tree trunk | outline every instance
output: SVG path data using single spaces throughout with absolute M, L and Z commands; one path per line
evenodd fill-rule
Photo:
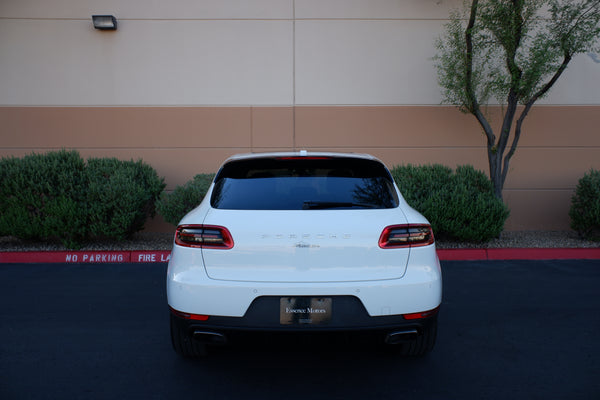
M 493 187 L 495 197 L 503 201 L 503 194 L 502 196 L 504 181 L 502 171 L 502 154 L 494 147 L 488 148 L 489 174 Z

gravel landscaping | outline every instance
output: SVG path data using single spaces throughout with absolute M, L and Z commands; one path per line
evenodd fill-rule
M 509 231 L 501 233 L 500 238 L 484 243 L 469 243 L 438 240 L 437 247 L 442 249 L 461 248 L 596 248 L 600 247 L 600 242 L 592 242 L 580 239 L 576 232 L 570 231 Z M 173 233 L 142 232 L 135 235 L 132 239 L 121 242 L 109 241 L 101 241 L 87 244 L 79 250 L 91 251 L 98 250 L 107 251 L 130 250 L 172 250 Z M 59 243 L 44 243 L 20 240 L 13 237 L 0 237 L 0 251 L 61 251 L 68 250 Z
M 500 237 L 484 243 L 472 243 L 441 241 L 437 241 L 437 247 L 446 249 L 451 248 L 596 248 L 600 247 L 600 242 L 594 242 L 581 239 L 577 233 L 573 231 L 506 231 L 501 233 Z

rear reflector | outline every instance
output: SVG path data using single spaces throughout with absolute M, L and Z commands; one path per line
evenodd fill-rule
M 171 312 L 175 315 L 181 318 L 198 321 L 206 321 L 210 318 L 209 317 L 208 315 L 203 315 L 186 313 L 170 308 Z
M 412 225 L 409 224 L 405 225 L 395 225 L 386 227 L 381 234 L 379 241 L 379 247 L 384 249 L 391 248 L 404 248 L 426 246 L 434 243 L 434 236 L 430 225 Z
M 426 318 L 434 316 L 438 311 L 440 307 L 436 308 L 435 309 L 417 313 L 405 314 L 403 315 L 404 319 L 409 320 L 413 320 Z
M 225 227 L 206 225 L 182 225 L 177 228 L 175 238 L 175 243 L 180 246 L 200 248 L 227 249 L 233 248 L 234 242 L 230 233 Z

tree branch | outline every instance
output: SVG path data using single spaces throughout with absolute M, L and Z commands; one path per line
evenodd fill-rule
M 473 87 L 473 35 L 478 7 L 478 0 L 473 0 L 471 5 L 469 21 L 465 31 L 466 55 L 465 71 L 466 83 L 465 87 L 466 93 L 468 110 L 474 115 L 482 127 L 487 138 L 488 144 L 488 148 L 492 148 L 495 144 L 495 137 L 492 129 L 489 123 L 481 111 L 479 103 Z
M 598 8 L 600 4 L 600 0 L 596 0 L 598 1 L 594 1 L 590 2 L 589 7 L 585 10 L 580 13 L 576 20 L 568 31 L 567 35 L 564 36 L 568 37 L 570 36 L 574 33 L 573 32 L 577 27 L 585 18 L 589 13 L 594 13 L 594 10 L 597 14 L 597 8 Z M 572 51 L 571 54 L 573 54 Z
M 469 104 L 468 105 L 470 111 L 474 113 L 475 110 L 479 108 L 479 106 L 473 87 L 473 32 L 476 19 L 478 4 L 478 0 L 473 0 L 471 6 L 469 21 L 465 31 L 466 55 L 465 53 L 466 61 L 466 93 Z
M 539 91 L 537 92 L 527 101 L 526 106 L 530 104 L 533 105 L 537 100 L 545 95 L 552 87 L 558 80 L 562 74 L 566 69 L 572 58 L 572 55 L 565 53 L 563 61 L 555 73 L 549 81 L 545 85 L 541 87 Z
M 514 137 L 509 151 L 504 158 L 502 172 L 502 181 L 504 182 L 508 173 L 510 161 L 516 151 L 521 134 L 522 126 L 524 120 L 535 103 L 540 97 L 544 96 L 557 81 L 565 70 L 572 58 L 569 54 L 565 54 L 563 61 L 553 76 L 545 85 L 528 100 L 516 123 Z
M 513 0 L 513 7 L 510 40 L 502 43 L 506 53 L 506 61 L 507 67 L 511 75 L 511 80 L 510 89 L 507 98 L 507 110 L 504 117 L 503 123 L 498 141 L 498 150 L 502 155 L 508 143 L 519 100 L 521 96 L 521 85 L 523 73 L 517 62 L 517 50 L 521 44 L 523 37 L 523 3 L 518 0 Z

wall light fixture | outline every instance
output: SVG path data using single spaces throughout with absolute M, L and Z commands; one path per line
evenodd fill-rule
M 117 30 L 117 22 L 116 18 L 112 15 L 92 15 L 93 24 L 95 29 L 104 30 Z

